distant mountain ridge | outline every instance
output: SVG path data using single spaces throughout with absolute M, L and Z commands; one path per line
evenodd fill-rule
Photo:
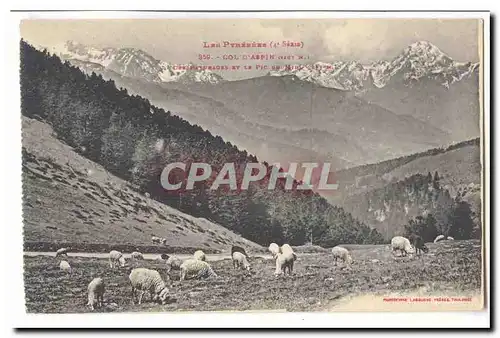
M 188 69 L 176 69 L 173 64 L 157 59 L 141 49 L 133 48 L 98 48 L 71 41 L 66 41 L 68 42 L 50 47 L 38 46 L 37 49 L 46 49 L 64 59 L 69 61 L 85 71 L 101 71 L 105 70 L 112 71 L 126 77 L 139 78 L 154 82 L 172 82 L 189 83 L 194 82 L 215 84 L 225 81 L 221 76 L 208 70 Z M 187 67 L 196 65 L 190 63 Z
M 311 64 L 300 65 L 277 71 L 271 71 L 268 75 L 275 76 L 295 75 L 302 80 L 312 82 L 318 85 L 325 87 L 351 91 L 362 91 L 368 87 L 373 86 L 377 88 L 382 88 L 392 81 L 402 81 L 405 85 L 409 86 L 422 79 L 427 78 L 432 79 L 446 88 L 455 83 L 469 77 L 479 69 L 479 63 L 465 62 L 459 62 L 455 61 L 430 42 L 420 41 L 412 44 L 405 48 L 400 54 L 390 61 L 383 60 L 364 65 L 356 61 L 337 61 L 332 63 L 318 62 Z
M 347 169 L 336 172 L 336 178 L 340 188 L 327 199 L 335 205 L 340 205 L 359 219 L 382 232 L 387 237 L 403 230 L 403 226 L 412 218 L 429 212 L 437 213 L 440 207 L 436 207 L 436 199 L 426 200 L 422 197 L 428 198 L 427 192 L 422 191 L 423 195 L 418 198 L 412 190 L 414 180 L 419 175 L 423 177 L 430 173 L 434 175 L 438 173 L 441 188 L 447 191 L 448 198 L 457 199 L 469 203 L 473 214 L 474 224 L 480 228 L 481 216 L 481 184 L 480 139 L 476 138 L 452 145 L 446 148 L 437 148 L 403 157 Z
M 278 71 L 272 71 L 267 75 L 276 76 L 296 75 L 301 80 L 312 82 L 323 87 L 352 91 L 362 91 L 367 87 L 384 88 L 390 81 L 401 80 L 409 86 L 422 79 L 427 78 L 432 79 L 446 88 L 453 84 L 469 77 L 479 71 L 479 63 L 455 61 L 430 42 L 426 41 L 418 41 L 405 48 L 401 53 L 391 60 L 381 60 L 368 64 L 363 64 L 357 61 L 317 62 L 313 64 L 294 65 L 290 69 L 286 68 Z M 145 51 L 135 48 L 98 48 L 71 41 L 50 47 L 38 46 L 39 49 L 46 49 L 64 59 L 77 62 L 79 67 L 88 68 L 88 63 L 101 65 L 105 69 L 111 70 L 128 77 L 141 78 L 156 82 L 205 83 L 215 84 L 225 81 L 222 76 L 209 70 L 183 69 L 175 69 L 174 65 L 168 62 L 156 59 Z

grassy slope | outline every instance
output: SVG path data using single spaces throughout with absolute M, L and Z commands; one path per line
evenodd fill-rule
M 352 254 L 355 261 L 351 270 L 333 266 L 331 254 L 298 254 L 293 276 L 276 278 L 273 274 L 275 266 L 273 260 L 251 257 L 252 275 L 246 275 L 242 270 L 234 270 L 229 259 L 210 263 L 220 278 L 213 280 L 188 280 L 180 284 L 178 280 L 178 272 L 172 270 L 168 284 L 173 299 L 169 304 L 162 306 L 146 301 L 140 306 L 131 304 L 128 268 L 111 270 L 104 259 L 68 257 L 74 271 L 70 277 L 58 269 L 59 260 L 54 257 L 25 257 L 25 278 L 26 306 L 28 312 L 90 312 L 85 306 L 87 284 L 96 276 L 102 277 L 106 284 L 105 307 L 99 311 L 112 312 L 250 310 L 327 311 L 349 296 L 375 294 L 382 296 L 418 291 L 424 296 L 429 295 L 462 297 L 480 294 L 481 282 L 481 246 L 479 241 L 452 241 L 429 245 L 430 251 L 421 259 L 405 257 L 393 258 L 386 245 L 352 247 Z M 152 261 L 129 261 L 132 265 L 157 269 L 166 281 L 167 276 L 164 262 Z
M 138 246 L 143 252 L 150 252 L 158 249 L 151 246 L 151 234 L 166 238 L 169 249 L 178 251 L 199 248 L 209 251 L 228 250 L 233 243 L 255 250 L 263 250 L 260 246 L 247 240 L 225 228 L 204 219 L 193 217 L 151 199 L 135 191 L 124 181 L 110 174 L 101 166 L 77 154 L 72 148 L 56 139 L 50 126 L 39 121 L 23 117 L 23 146 L 28 154 L 29 159 L 23 166 L 23 204 L 25 248 L 32 250 L 52 250 L 64 243 L 72 243 L 78 250 L 106 251 L 108 246 L 120 247 L 124 245 L 131 250 Z

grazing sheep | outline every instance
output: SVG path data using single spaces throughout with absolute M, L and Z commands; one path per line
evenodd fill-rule
M 188 259 L 181 264 L 180 269 L 180 282 L 186 279 L 195 278 L 204 278 L 217 277 L 217 275 L 210 266 L 207 262 L 195 259 Z
M 453 237 L 449 236 L 448 235 L 447 240 L 449 240 L 453 241 L 455 239 Z
M 275 275 L 278 275 L 282 273 L 286 274 L 287 269 L 290 276 L 293 272 L 293 267 L 295 259 L 296 261 L 296 256 L 292 249 L 288 244 L 284 244 L 281 248 L 280 252 L 275 254 L 276 260 L 276 266 Z
M 59 266 L 60 270 L 67 272 L 72 273 L 72 269 L 70 265 L 67 261 L 63 260 L 61 261 Z
M 105 291 L 105 287 L 102 278 L 95 278 L 89 283 L 88 288 L 88 301 L 87 305 L 90 306 L 91 310 L 94 310 L 95 307 L 102 307 L 103 299 L 103 295 Z
M 194 259 L 202 261 L 206 261 L 206 257 L 204 252 L 201 250 L 197 250 L 194 254 L 194 256 L 193 254 Z
M 433 242 L 436 243 L 445 239 L 445 236 L 444 235 L 440 235 L 436 237 Z
M 183 262 L 181 259 L 175 256 L 169 256 L 167 260 L 166 259 L 167 273 L 168 273 L 172 270 L 180 270 L 180 268 Z
M 142 254 L 142 253 L 136 251 L 131 253 L 131 257 L 132 259 L 143 260 L 144 258 Z
M 400 251 L 401 255 L 405 256 L 409 253 L 414 253 L 414 248 L 411 244 L 409 240 L 409 239 L 406 238 L 401 236 L 396 236 L 392 238 L 391 243 L 392 251 L 393 255 L 396 251 Z
M 119 264 L 117 264 L 119 261 L 120 266 L 123 267 L 127 264 L 126 263 L 125 258 L 121 252 L 115 250 L 111 250 L 109 254 L 109 258 L 110 268 L 113 268 Z
M 243 268 L 247 270 L 250 270 L 250 265 L 246 257 L 243 253 L 237 251 L 232 254 L 233 266 L 235 269 L 238 268 Z
M 289 244 L 284 244 L 280 249 L 280 251 L 281 253 L 290 252 L 293 254 L 294 260 L 298 259 L 297 258 L 296 254 L 293 251 L 293 250 Z
M 152 236 L 151 239 L 153 244 L 160 244 L 162 239 L 156 236 Z
M 335 246 L 337 247 L 332 248 L 332 253 L 334 257 L 334 262 L 336 266 L 338 261 L 339 260 L 343 262 L 343 263 L 348 265 L 352 264 L 353 260 L 349 252 L 346 248 L 339 246 Z
M 277 254 L 281 253 L 279 252 L 281 251 L 279 246 L 275 243 L 271 243 L 268 248 L 268 249 L 271 253 L 273 256 L 273 258 L 276 258 Z
M 142 301 L 143 296 L 145 292 L 149 292 L 152 300 L 156 302 L 160 302 L 165 305 L 168 295 L 169 290 L 166 285 L 158 271 L 144 268 L 135 268 L 130 272 L 129 278 L 132 288 L 132 301 L 135 305 L 136 291 L 139 291 L 139 295 L 138 304 L 140 305 Z
M 246 258 L 249 258 L 248 254 L 246 253 L 245 249 L 239 246 L 233 245 L 231 249 L 231 255 L 232 257 L 235 252 L 239 252 L 243 254 Z
M 63 255 L 67 257 L 68 255 L 69 250 L 70 252 L 70 248 L 61 248 L 56 251 L 56 257 L 63 256 Z
M 163 238 L 161 238 L 161 244 L 166 245 L 167 243 L 167 239 Z
M 429 250 L 424 241 L 422 237 L 418 235 L 412 234 L 410 237 L 410 241 L 413 246 L 415 249 L 417 255 L 420 255 L 420 251 L 423 251 L 424 253 L 428 253 Z

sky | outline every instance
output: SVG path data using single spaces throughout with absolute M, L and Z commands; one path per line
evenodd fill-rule
M 429 41 L 455 60 L 477 62 L 479 58 L 478 47 L 478 20 L 468 19 L 297 19 L 247 19 L 155 19 L 33 20 L 23 20 L 20 27 L 21 37 L 34 44 L 46 46 L 52 46 L 70 40 L 99 47 L 130 47 L 143 49 L 154 57 L 171 63 L 184 64 L 191 62 L 202 64 L 236 64 L 228 61 L 215 61 L 214 57 L 218 56 L 260 52 L 309 57 L 308 62 L 322 61 L 329 62 L 339 60 L 356 60 L 362 63 L 392 59 L 411 43 L 422 40 Z M 275 49 L 249 48 L 203 48 L 203 42 L 280 42 L 285 41 L 303 42 L 303 48 L 282 48 Z M 212 61 L 199 61 L 200 53 L 211 55 Z M 288 63 L 301 63 L 299 62 L 281 61 Z

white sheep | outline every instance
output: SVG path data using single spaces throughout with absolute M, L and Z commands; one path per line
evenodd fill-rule
M 194 259 L 202 261 L 206 261 L 206 257 L 204 252 L 201 250 L 197 250 L 194 254 L 194 256 L 193 254 Z
M 280 249 L 280 252 L 283 253 L 287 252 L 291 252 L 294 258 L 294 260 L 297 260 L 297 256 L 296 255 L 293 251 L 292 247 L 288 244 L 284 244 Z
M 453 237 L 449 236 L 448 235 L 447 240 L 449 240 L 453 241 L 455 239 Z
M 276 258 L 277 254 L 280 253 L 280 247 L 275 243 L 271 243 L 268 248 L 268 249 L 271 253 L 273 256 L 273 258 Z
M 440 235 L 436 237 L 433 242 L 436 243 L 445 239 L 445 236 L 444 235 Z
M 232 254 L 233 266 L 235 269 L 238 268 L 242 268 L 248 270 L 250 270 L 250 265 L 246 257 L 243 253 L 237 251 Z
M 340 246 L 337 246 L 331 249 L 334 259 L 335 265 L 337 265 L 338 260 L 342 261 L 343 263 L 348 265 L 352 264 L 353 260 L 351 256 L 349 251 L 345 248 Z
M 131 257 L 132 259 L 143 260 L 144 258 L 142 254 L 142 253 L 135 251 L 131 253 Z
M 207 262 L 195 259 L 189 259 L 184 261 L 180 267 L 180 282 L 186 279 L 195 278 L 204 278 L 217 277 L 217 275 L 210 266 Z
M 67 255 L 70 249 L 71 248 L 61 248 L 56 251 L 56 257 L 60 256 L 64 256 L 63 255 L 67 257 L 69 255 Z
M 167 271 L 168 274 L 171 270 L 180 270 L 180 268 L 183 262 L 181 259 L 175 256 L 169 256 L 166 261 Z
M 411 245 L 410 240 L 406 238 L 401 236 L 396 236 L 392 238 L 391 243 L 392 251 L 393 255 L 396 251 L 400 251 L 401 255 L 405 256 L 409 253 L 413 253 L 415 252 L 415 248 Z
M 152 236 L 151 239 L 153 244 L 160 244 L 162 239 L 162 238 L 156 236 Z
M 281 247 L 281 252 L 275 253 L 276 261 L 276 266 L 275 275 L 278 275 L 282 273 L 285 274 L 287 269 L 290 276 L 293 272 L 293 267 L 295 259 L 296 261 L 296 256 L 291 247 L 287 243 Z
M 121 267 L 124 267 L 126 265 L 126 261 L 125 258 L 121 252 L 115 250 L 111 250 L 109 254 L 109 260 L 110 268 L 115 268 L 113 267 L 118 266 L 117 263 L 119 263 Z
M 103 295 L 105 291 L 105 287 L 102 278 L 97 277 L 99 278 L 95 278 L 89 283 L 88 288 L 88 301 L 87 305 L 90 306 L 91 310 L 94 310 L 95 307 L 102 307 L 103 299 Z
M 72 269 L 70 265 L 67 261 L 63 260 L 62 259 L 59 266 L 60 270 L 67 272 L 71 274 L 72 273 Z
M 138 305 L 140 305 L 142 301 L 143 296 L 145 292 L 149 292 L 150 296 L 153 301 L 159 301 L 163 304 L 165 304 L 168 297 L 169 290 L 166 285 L 158 271 L 144 268 L 135 268 L 130 272 L 129 278 L 132 288 L 132 301 L 135 305 L 136 291 L 140 292 L 139 293 Z

